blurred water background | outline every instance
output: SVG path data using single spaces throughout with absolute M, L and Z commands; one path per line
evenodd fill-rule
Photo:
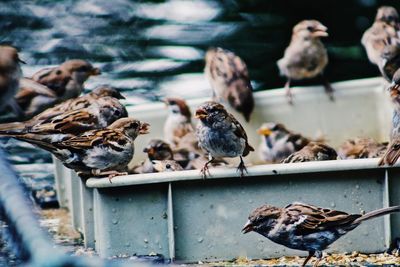
M 238 0 L 166 0 L 141 1 L 125 0 L 34 0 L 2 0 L 0 4 L 0 42 L 17 46 L 21 52 L 21 58 L 28 63 L 23 66 L 24 75 L 29 76 L 39 69 L 61 63 L 67 59 L 77 58 L 86 59 L 102 69 L 103 75 L 90 78 L 86 84 L 87 91 L 100 84 L 109 84 L 118 88 L 130 97 L 129 105 L 150 101 L 157 101 L 161 97 L 168 95 L 190 98 L 210 95 L 210 88 L 203 76 L 204 63 L 203 58 L 205 50 L 211 46 L 219 46 L 232 50 L 243 58 L 247 64 L 255 90 L 264 90 L 283 86 L 285 80 L 279 76 L 276 64 L 290 40 L 293 25 L 304 19 L 318 19 L 328 28 L 329 37 L 323 40 L 327 47 L 330 62 L 325 73 L 331 82 L 377 76 L 379 71 L 369 63 L 360 42 L 362 34 L 373 22 L 377 8 L 382 5 L 391 5 L 400 10 L 400 1 L 356 0 L 341 1 L 333 0 Z M 2 145 L 9 154 L 10 159 L 14 164 L 51 163 L 50 155 L 27 144 L 11 140 L 3 140 Z M 34 177 L 42 177 L 44 181 L 52 181 L 51 168 L 44 168 L 42 175 L 23 167 L 22 175 L 28 180 Z

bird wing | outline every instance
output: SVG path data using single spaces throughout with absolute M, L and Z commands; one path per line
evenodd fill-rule
M 379 163 L 379 166 L 385 165 L 386 164 L 390 166 L 394 165 L 400 156 L 400 139 L 396 138 L 389 144 L 387 149 L 385 153 L 382 157 Z
M 98 146 L 109 147 L 117 151 L 121 151 L 123 149 L 120 147 L 125 145 L 129 142 L 128 138 L 120 131 L 113 129 L 102 129 L 90 131 L 80 136 L 77 136 L 64 141 L 60 142 L 60 146 L 71 149 L 89 149 Z
M 41 95 L 53 98 L 57 97 L 56 96 L 55 92 L 49 88 L 28 78 L 21 78 L 20 81 L 20 88 L 16 95 L 15 94 L 15 98 L 18 104 L 22 107 L 27 107 L 34 97 Z
M 243 152 L 243 156 L 247 156 L 248 155 L 250 151 L 254 151 L 254 149 L 248 142 L 248 138 L 246 133 L 244 129 L 240 123 L 236 119 L 232 114 L 228 114 L 229 117 L 232 123 L 232 125 L 231 123 L 235 135 L 240 138 L 244 139 L 246 144 L 245 148 Z
M 57 95 L 61 95 L 65 92 L 65 88 L 67 84 L 72 78 L 70 74 L 66 72 L 59 68 L 47 68 L 49 69 L 44 69 L 34 74 L 32 77 L 33 80 L 50 88 L 54 90 L 57 94 Z

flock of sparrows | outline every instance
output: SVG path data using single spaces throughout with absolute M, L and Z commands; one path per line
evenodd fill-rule
M 69 60 L 57 67 L 41 70 L 29 78 L 23 78 L 19 63 L 23 63 L 16 49 L 10 46 L 0 46 L 0 110 L 10 109 L 24 121 L 0 124 L 0 136 L 11 137 L 31 143 L 52 153 L 67 167 L 76 171 L 81 178 L 96 177 L 113 177 L 130 173 L 144 173 L 200 169 L 204 179 L 209 173 L 209 165 L 227 165 L 224 158 L 240 158 L 238 169 L 242 177 L 247 170 L 242 159 L 255 149 L 248 142 L 246 131 L 236 118 L 226 110 L 223 104 L 227 104 L 242 114 L 246 121 L 250 120 L 255 103 L 247 67 L 243 60 L 232 52 L 221 48 L 210 48 L 205 55 L 205 74 L 213 90 L 212 100 L 201 104 L 196 110 L 194 116 L 199 121 L 195 129 L 192 124 L 192 114 L 184 99 L 176 98 L 165 98 L 168 114 L 164 128 L 164 140 L 152 139 L 143 152 L 147 154 L 146 160 L 134 166 L 128 165 L 135 153 L 134 142 L 138 135 L 149 133 L 149 124 L 129 117 L 125 107 L 118 101 L 124 98 L 117 90 L 109 86 L 99 86 L 90 93 L 79 97 L 84 88 L 84 82 L 92 75 L 100 75 L 100 70 L 83 60 Z M 321 140 L 313 140 L 289 131 L 283 124 L 270 122 L 262 125 L 257 132 L 261 135 L 260 159 L 265 162 L 280 162 L 287 163 L 337 159 L 382 157 L 380 164 L 394 164 L 400 156 L 400 56 L 399 15 L 393 7 L 379 7 L 373 26 L 365 32 L 362 41 L 371 62 L 377 65 L 384 78 L 390 82 L 390 95 L 395 105 L 393 128 L 389 143 L 379 143 L 370 138 L 358 138 L 347 141 L 336 151 Z M 244 233 L 255 231 L 275 242 L 294 249 L 307 251 L 309 255 L 303 265 L 313 256 L 317 257 L 316 266 L 322 256 L 322 251 L 341 236 L 354 229 L 363 221 L 400 210 L 400 206 L 376 210 L 364 215 L 347 213 L 299 203 L 294 203 L 282 208 L 265 205 L 253 211 L 243 229 Z M 284 57 L 277 62 L 281 74 L 287 78 L 285 87 L 289 104 L 293 104 L 293 96 L 290 86 L 292 81 L 322 76 L 328 61 L 327 51 L 319 38 L 328 36 L 327 28 L 316 20 L 305 20 L 294 26 L 291 41 L 284 53 Z M 334 100 L 333 89 L 324 77 L 323 84 L 330 99 Z

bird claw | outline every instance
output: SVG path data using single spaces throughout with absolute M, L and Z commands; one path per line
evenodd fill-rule
M 248 173 L 247 169 L 243 161 L 241 159 L 241 161 L 238 167 L 237 168 L 237 172 L 240 172 L 240 176 L 242 179 L 245 175 L 245 173 L 248 174 Z
M 210 168 L 206 165 L 204 166 L 203 167 L 200 172 L 202 176 L 203 179 L 206 179 L 207 177 L 207 172 L 209 176 L 210 174 L 211 176 L 209 169 Z

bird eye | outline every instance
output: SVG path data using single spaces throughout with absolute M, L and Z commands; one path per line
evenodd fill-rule
M 174 114 L 179 113 L 179 111 L 175 109 L 172 110 L 172 111 Z
M 114 113 L 114 115 L 119 116 L 121 115 L 121 112 L 119 110 L 115 110 Z
M 308 26 L 307 29 L 307 30 L 311 32 L 315 29 L 311 26 Z
M 136 122 L 133 122 L 132 125 L 133 128 L 136 128 L 140 125 Z
M 166 164 L 166 168 L 169 169 L 171 168 L 171 165 L 170 164 Z
M 58 75 L 59 75 L 63 72 L 61 70 L 57 70 L 55 74 Z

